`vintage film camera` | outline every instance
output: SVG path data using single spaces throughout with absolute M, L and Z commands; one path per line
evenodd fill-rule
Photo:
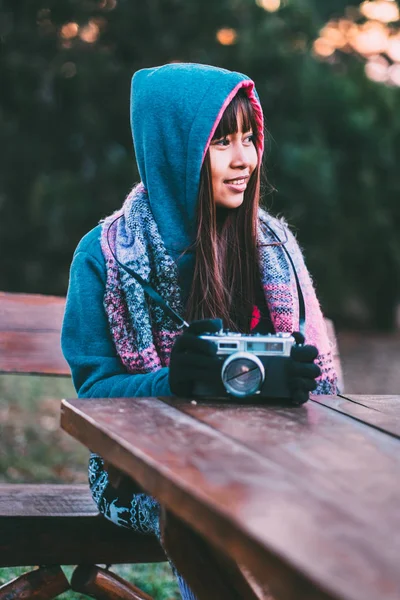
M 198 396 L 250 398 L 260 399 L 264 398 L 289 399 L 291 395 L 288 386 L 288 369 L 291 349 L 296 340 L 288 333 L 266 334 L 240 334 L 228 331 L 221 331 L 217 333 L 201 335 L 201 338 L 215 342 L 218 346 L 217 354 L 221 361 L 221 377 L 219 381 L 197 382 L 194 388 L 194 395 Z M 152 288 L 150 284 L 126 265 L 120 262 L 112 250 L 109 241 L 109 232 L 111 227 L 122 215 L 118 215 L 111 224 L 107 232 L 107 241 L 112 255 L 117 264 L 138 282 L 149 297 L 169 315 L 171 319 L 181 327 L 189 327 L 188 323 L 166 303 L 164 299 Z M 305 324 L 305 307 L 303 294 L 293 261 L 285 246 L 287 239 L 282 242 L 277 234 L 268 224 L 264 224 L 275 240 L 274 245 L 279 245 L 286 255 L 292 267 L 296 283 L 299 302 L 299 331 L 304 334 Z
M 221 381 L 197 382 L 194 389 L 194 396 L 228 397 L 233 396 L 239 398 L 255 397 L 259 399 L 265 398 L 290 399 L 287 370 L 291 349 L 296 340 L 288 333 L 266 334 L 240 334 L 227 331 L 223 331 L 213 334 L 205 334 L 198 337 L 216 343 L 218 347 L 217 354 L 221 361 Z

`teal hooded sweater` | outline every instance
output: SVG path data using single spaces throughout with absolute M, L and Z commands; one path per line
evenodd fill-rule
M 183 299 L 187 298 L 193 277 L 194 257 L 190 252 L 180 259 L 181 254 L 195 239 L 197 199 L 202 161 L 209 141 L 224 108 L 239 87 L 250 81 L 245 75 L 205 65 L 178 63 L 139 71 L 133 76 L 131 91 L 131 123 L 135 153 L 141 179 L 148 192 L 151 209 L 168 253 L 177 262 Z M 82 239 L 73 255 L 61 341 L 64 355 L 70 366 L 75 387 L 79 397 L 171 396 L 168 380 L 168 367 L 146 374 L 128 374 L 117 355 L 103 304 L 106 279 L 105 261 L 100 246 L 101 226 L 97 226 Z

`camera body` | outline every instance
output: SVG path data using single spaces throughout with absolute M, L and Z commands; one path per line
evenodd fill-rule
M 288 383 L 288 366 L 290 359 L 290 353 L 295 340 L 290 333 L 264 334 L 243 334 L 226 331 L 216 333 L 199 335 L 200 338 L 214 342 L 218 346 L 217 355 L 221 362 L 221 376 L 219 381 L 215 380 L 196 382 L 193 392 L 195 396 L 207 396 L 227 398 L 232 397 L 245 399 L 253 397 L 258 400 L 265 398 L 290 399 L 290 393 Z

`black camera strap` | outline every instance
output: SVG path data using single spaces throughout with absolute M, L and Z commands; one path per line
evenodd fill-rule
M 123 215 L 119 215 L 110 225 L 107 231 L 107 241 L 111 254 L 118 265 L 138 282 L 146 293 L 161 307 L 180 328 L 189 327 L 189 325 L 179 314 L 175 312 L 161 296 L 138 274 L 126 265 L 119 261 L 111 247 L 109 239 L 109 233 L 112 226 Z M 305 336 L 305 307 L 304 298 L 296 270 L 292 259 L 284 244 L 272 228 L 266 223 L 267 228 L 282 248 L 286 254 L 292 267 L 295 278 L 297 289 L 299 305 L 299 331 Z
M 267 224 L 265 224 L 268 229 L 275 239 L 277 240 L 287 256 L 292 267 L 295 278 L 297 289 L 298 298 L 299 306 L 299 332 L 305 337 L 305 305 L 304 298 L 298 276 L 291 256 L 285 246 L 285 242 L 282 242 L 279 237 L 271 227 Z

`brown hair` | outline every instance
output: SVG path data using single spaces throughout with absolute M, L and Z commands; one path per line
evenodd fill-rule
M 213 195 L 209 151 L 207 151 L 201 171 L 198 202 L 195 270 L 191 291 L 187 304 L 186 317 L 190 321 L 198 319 L 219 317 L 223 319 L 224 327 L 246 333 L 250 331 L 251 318 L 257 290 L 260 285 L 258 263 L 257 240 L 257 230 L 260 189 L 260 165 L 258 164 L 251 176 L 245 192 L 243 204 L 235 209 L 225 209 L 216 207 Z M 217 139 L 238 131 L 238 113 L 242 114 L 244 131 L 252 130 L 254 137 L 254 143 L 257 149 L 259 132 L 251 103 L 245 91 L 239 91 L 226 109 L 212 138 Z

